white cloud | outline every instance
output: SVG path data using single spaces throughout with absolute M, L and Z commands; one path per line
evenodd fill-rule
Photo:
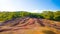
M 35 9 L 37 10 L 31 10 L 28 12 L 37 13 L 41 13 L 43 11 L 41 10 Z
M 0 11 L 7 11 L 14 10 L 13 4 L 12 4 L 11 0 L 0 0 Z

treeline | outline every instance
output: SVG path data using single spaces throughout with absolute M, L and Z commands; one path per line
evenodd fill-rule
M 26 17 L 39 18 L 48 19 L 53 20 L 60 21 L 60 11 L 52 12 L 54 11 L 44 11 L 41 13 L 32 13 L 24 11 L 18 11 L 14 12 L 0 12 L 0 21 L 4 21 L 13 19 L 22 17 Z

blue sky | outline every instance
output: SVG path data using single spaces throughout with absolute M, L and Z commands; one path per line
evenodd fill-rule
M 0 10 L 3 11 L 24 11 L 37 12 L 41 12 L 41 10 L 60 10 L 60 0 L 0 0 Z

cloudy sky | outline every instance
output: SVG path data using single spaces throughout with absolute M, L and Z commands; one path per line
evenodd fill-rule
M 60 10 L 60 0 L 0 0 L 0 11 L 24 11 L 37 12 L 41 12 L 43 10 Z

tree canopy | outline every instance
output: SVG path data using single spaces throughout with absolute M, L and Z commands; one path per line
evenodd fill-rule
M 24 11 L 18 11 L 14 12 L 0 12 L 0 21 L 4 21 L 9 20 L 16 18 L 25 17 L 30 17 L 37 18 L 41 18 L 53 20 L 60 21 L 60 11 L 54 11 L 56 12 L 50 11 L 44 11 L 41 13 L 32 13 Z

